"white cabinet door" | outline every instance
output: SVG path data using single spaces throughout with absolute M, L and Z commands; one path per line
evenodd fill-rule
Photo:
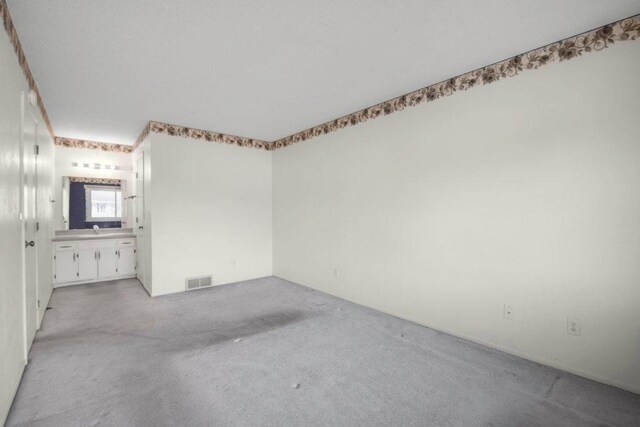
M 78 275 L 77 280 L 90 280 L 98 278 L 98 268 L 97 251 L 94 249 L 81 249 L 77 251 L 78 271 Z
M 98 277 L 103 278 L 111 277 L 115 277 L 118 273 L 117 272 L 118 267 L 117 258 L 117 248 L 102 248 L 98 250 Z
M 134 275 L 136 272 L 135 265 L 136 267 L 135 251 L 133 247 L 123 247 L 118 250 L 118 275 L 123 276 Z
M 54 283 L 61 283 L 70 282 L 78 280 L 78 265 L 76 259 L 76 255 L 75 251 L 59 251 L 55 253 L 54 264 Z

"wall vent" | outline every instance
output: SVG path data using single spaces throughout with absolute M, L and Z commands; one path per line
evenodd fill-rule
M 202 276 L 198 277 L 186 278 L 185 285 L 186 291 L 208 287 L 212 286 L 212 275 Z

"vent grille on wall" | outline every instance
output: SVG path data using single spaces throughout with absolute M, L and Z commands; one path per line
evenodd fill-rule
M 190 278 L 185 279 L 186 287 L 186 291 L 212 286 L 212 276 L 211 275 L 207 276 L 203 276 Z

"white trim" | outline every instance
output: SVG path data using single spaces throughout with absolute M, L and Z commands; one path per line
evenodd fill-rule
M 49 303 L 53 294 L 53 279 L 52 277 L 51 282 L 52 286 L 47 299 L 45 302 L 41 301 L 41 307 L 38 311 L 38 330 L 40 330 L 40 328 L 44 319 Z
M 615 380 L 610 379 L 597 374 L 592 373 L 575 368 L 541 357 L 517 350 L 486 340 L 480 339 L 429 323 L 413 319 L 409 316 L 402 315 L 380 308 L 368 305 L 357 303 L 319 288 L 303 285 L 296 281 L 287 279 L 279 276 L 272 276 L 311 289 L 325 293 L 348 302 L 399 318 L 438 331 L 500 351 L 527 360 L 564 371 L 578 376 L 604 384 L 616 387 L 620 389 L 635 393 L 640 395 L 640 387 L 636 385 L 630 384 Z
M 88 284 L 92 283 L 105 282 L 135 278 L 136 278 L 136 274 L 131 274 L 133 275 L 119 276 L 107 277 L 88 280 L 80 281 L 69 282 L 54 284 L 54 289 L 59 288 L 77 285 Z
M 28 92 L 22 91 L 20 98 L 20 174 L 20 187 L 19 191 L 20 197 L 20 207 L 19 207 L 21 227 L 21 238 L 19 244 L 19 249 L 21 254 L 22 280 L 22 305 L 23 313 L 22 317 L 23 327 L 24 363 L 28 364 L 28 354 L 31 347 L 32 341 L 29 341 L 27 299 L 27 256 L 25 244 L 26 236 L 27 219 L 25 213 L 25 205 L 27 202 L 24 196 L 25 192 L 25 160 L 26 156 L 36 156 L 35 152 L 29 153 L 25 153 L 25 133 L 26 119 L 28 118 L 33 121 L 34 129 L 34 147 L 38 146 L 38 132 L 40 123 L 37 113 L 33 112 L 27 101 Z M 35 300 L 36 305 L 39 297 L 39 269 L 38 250 L 34 248 L 34 271 L 33 275 Z M 34 225 L 38 222 L 37 213 L 37 165 L 34 165 L 33 171 L 34 203 L 32 207 L 34 211 L 33 213 Z M 33 319 L 36 329 L 34 333 L 39 329 L 38 311 L 37 304 L 35 308 L 35 319 Z M 34 231 L 34 242 L 39 243 L 37 232 Z
M 8 401 L 1 407 L 4 408 L 3 412 L 0 416 L 0 426 L 5 425 L 13 403 L 17 394 L 21 381 L 23 375 L 26 367 L 26 363 L 22 363 L 19 374 L 17 377 L 17 381 L 12 385 L 14 386 L 10 389 L 11 391 Z
M 21 262 L 22 302 L 22 313 L 23 345 L 23 363 L 26 365 L 28 358 L 27 332 L 26 287 L 26 249 L 24 244 L 25 240 L 25 236 L 24 187 L 25 183 L 24 174 L 25 167 L 24 162 L 24 148 L 25 140 L 24 136 L 25 116 L 25 100 L 26 94 L 22 90 L 20 100 L 20 167 L 19 210 L 19 214 L 21 233 L 21 238 L 18 243 L 21 256 Z
M 149 296 L 150 297 L 156 296 L 154 295 L 152 295 L 150 291 L 147 288 L 144 283 L 141 282 L 140 279 L 137 278 L 137 275 L 136 278 L 140 284 L 141 284 L 143 288 Z

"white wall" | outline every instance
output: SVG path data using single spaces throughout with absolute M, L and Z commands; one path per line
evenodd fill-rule
M 23 91 L 28 91 L 28 85 L 20 68 L 15 54 L 5 31 L 0 31 L 0 247 L 0 426 L 4 423 L 17 388 L 26 362 L 24 358 L 24 310 L 22 264 L 22 249 L 24 245 L 22 237 L 22 223 L 20 219 L 20 192 L 21 95 Z M 38 211 L 41 228 L 38 234 L 38 255 L 40 259 L 39 272 L 46 271 L 50 266 L 50 244 L 39 244 L 48 240 L 52 232 L 52 210 L 48 201 L 52 194 L 52 163 L 53 143 L 49 137 L 41 117 L 36 113 L 38 124 L 39 142 L 41 153 L 38 164 L 39 170 L 39 188 Z M 39 296 L 45 308 L 52 289 L 51 274 L 39 278 Z
M 152 295 L 157 295 L 185 291 L 185 278 L 211 274 L 216 285 L 272 275 L 272 205 L 271 152 L 152 133 L 148 138 L 152 153 L 150 165 L 152 174 L 149 194 L 146 194 L 145 203 L 150 202 L 152 229 Z
M 55 215 L 54 217 L 56 230 L 64 230 L 62 212 L 63 203 L 62 190 L 62 183 L 63 177 L 68 176 L 99 178 L 109 178 L 126 180 L 127 189 L 124 193 L 131 194 L 131 187 L 135 184 L 132 178 L 131 157 L 130 153 L 113 152 L 56 146 L 55 147 Z M 93 163 L 99 163 L 103 165 L 116 165 L 121 167 L 121 170 L 93 169 Z M 128 206 L 127 219 L 128 224 L 123 225 L 124 228 L 131 228 L 132 224 L 131 220 L 132 218 L 130 206 Z M 88 168 L 71 166 L 75 162 L 81 164 L 87 163 L 92 166 Z
M 461 93 L 282 149 L 273 153 L 274 219 L 274 274 L 397 316 L 640 393 L 640 65 L 640 43 L 620 43 L 606 50 Z M 582 321 L 582 337 L 567 335 L 567 317 Z M 503 319 L 503 304 L 514 306 L 514 321 Z

